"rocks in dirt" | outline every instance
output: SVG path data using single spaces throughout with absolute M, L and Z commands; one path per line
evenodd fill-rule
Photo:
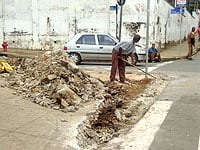
M 47 75 L 48 80 L 53 80 L 57 78 L 57 75 L 53 74 L 48 74 L 50 75 Z
M 79 139 L 79 145 L 84 148 L 96 143 L 98 145 L 107 142 L 111 139 L 113 135 L 119 128 L 119 123 L 120 123 L 115 114 L 116 109 L 116 105 L 117 101 L 113 101 L 112 99 L 106 99 L 99 105 L 97 111 L 92 115 L 82 124 L 79 127 L 79 134 L 77 138 Z
M 81 98 L 75 93 L 67 86 L 65 86 L 65 87 L 57 91 L 55 97 L 56 99 L 60 100 L 61 105 L 65 107 L 67 107 L 71 105 L 79 105 L 81 101 Z

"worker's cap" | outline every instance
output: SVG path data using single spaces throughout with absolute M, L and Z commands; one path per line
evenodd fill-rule
M 140 39 L 141 38 L 140 35 L 136 34 L 135 34 L 133 38 L 134 43 L 135 42 L 138 42 Z

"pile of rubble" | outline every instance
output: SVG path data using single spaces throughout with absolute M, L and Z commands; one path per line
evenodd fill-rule
M 99 100 L 103 99 L 104 87 L 103 83 L 96 79 L 92 78 L 87 74 L 82 71 L 74 64 L 72 60 L 68 59 L 66 55 L 53 55 L 46 54 L 39 56 L 32 59 L 28 58 L 24 59 L 22 58 L 15 60 L 15 71 L 10 73 L 9 82 L 9 87 L 16 90 L 16 94 L 23 95 L 26 99 L 29 98 L 34 102 L 43 106 L 50 108 L 59 109 L 65 112 L 72 111 L 76 111 L 81 103 L 95 100 Z

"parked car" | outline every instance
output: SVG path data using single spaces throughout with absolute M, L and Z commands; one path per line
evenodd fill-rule
M 112 50 L 113 48 L 118 42 L 114 37 L 109 34 L 101 33 L 85 33 L 83 34 L 77 34 L 72 37 L 69 41 L 65 43 L 64 48 L 64 49 L 71 59 L 73 59 L 76 64 L 80 64 L 81 62 L 88 61 L 111 61 L 112 55 Z M 136 44 L 135 62 L 135 66 L 138 61 L 144 61 L 146 58 L 146 53 L 143 47 L 141 46 Z

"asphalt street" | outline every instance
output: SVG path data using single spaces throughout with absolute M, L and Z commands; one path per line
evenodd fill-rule
M 170 78 L 169 82 L 167 86 L 163 91 L 161 95 L 155 100 L 155 102 L 141 120 L 130 129 L 130 130 L 123 134 L 118 138 L 117 137 L 110 141 L 107 147 L 103 147 L 102 150 L 118 149 L 119 150 L 200 150 L 200 91 L 199 93 L 200 85 L 200 81 L 199 77 L 200 73 L 199 67 L 200 59 L 200 53 L 193 57 L 193 60 L 182 59 L 166 63 L 155 64 L 151 67 L 155 67 L 154 68 L 151 73 L 158 74 L 162 74 L 167 76 Z
M 150 146 L 149 150 L 199 150 L 200 148 L 199 138 L 200 134 L 200 91 L 199 93 L 200 85 L 200 81 L 199 77 L 200 73 L 199 67 L 200 59 L 200 54 L 194 56 L 192 61 L 186 60 L 180 60 L 160 68 L 155 72 L 160 72 L 165 73 L 175 78 L 172 80 L 157 101 L 173 102 L 165 119 L 161 125 L 158 131 L 155 135 L 153 142 Z

